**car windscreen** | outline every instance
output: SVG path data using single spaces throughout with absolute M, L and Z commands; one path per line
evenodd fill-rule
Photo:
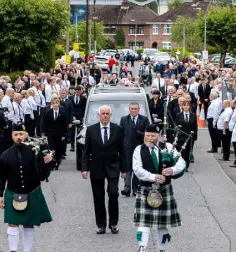
M 89 103 L 87 114 L 85 120 L 85 125 L 88 126 L 96 123 L 99 121 L 98 116 L 98 111 L 99 107 L 105 104 L 111 107 L 112 112 L 111 121 L 112 122 L 118 124 L 120 123 L 120 119 L 124 116 L 129 114 L 129 106 L 131 101 L 94 101 Z M 147 116 L 147 113 L 144 101 L 133 101 L 139 103 L 140 109 L 140 114 L 146 116 Z
M 149 55 L 153 55 L 158 52 L 157 51 L 157 50 L 147 49 L 149 50 L 144 50 L 143 54 Z

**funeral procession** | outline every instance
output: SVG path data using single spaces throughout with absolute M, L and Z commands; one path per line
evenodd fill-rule
M 0 252 L 213 252 L 236 252 L 236 63 L 236 2 L 232 0 L 81 0 L 0 0 Z

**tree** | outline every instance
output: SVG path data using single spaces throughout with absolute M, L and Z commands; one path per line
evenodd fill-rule
M 97 22 L 95 23 L 96 31 L 96 37 L 97 47 L 97 51 L 103 49 L 105 46 L 106 45 L 107 37 L 108 36 L 104 35 L 104 31 L 105 27 L 102 22 Z M 86 40 L 86 22 L 84 21 L 80 21 L 77 26 L 78 32 L 78 41 L 84 43 Z M 89 32 L 89 37 L 91 41 L 91 46 L 93 49 L 94 41 L 94 23 L 93 21 L 89 21 L 89 28 L 90 34 Z M 76 39 L 76 32 L 75 34 L 76 29 L 76 25 L 73 25 L 70 30 L 70 39 L 71 41 L 75 41 Z
M 183 47 L 183 40 L 185 36 L 185 46 L 189 51 L 196 52 L 203 48 L 203 44 L 201 38 L 201 37 L 198 32 L 196 20 L 194 18 L 182 16 L 178 18 L 177 18 L 176 22 L 172 25 L 171 36 L 171 41 L 177 43 L 177 47 Z
M 167 3 L 168 9 L 174 9 L 180 6 L 184 3 L 184 0 L 173 0 Z
M 54 56 L 56 40 L 63 34 L 68 24 L 68 7 L 65 0 L 36 0 L 0 0 L 0 66 L 3 71 L 23 70 L 27 68 L 35 70 L 39 69 L 40 67 L 47 68 L 54 67 L 55 61 L 53 62 L 55 56 Z
M 117 31 L 116 29 L 116 33 L 114 37 L 115 41 L 116 41 L 116 45 L 120 47 L 124 47 L 125 45 L 125 35 L 123 30 L 122 29 L 118 29 Z
M 236 21 L 236 6 L 227 6 L 225 7 L 213 7 L 208 10 L 206 17 L 206 40 L 208 45 L 216 47 L 221 54 L 221 66 L 223 66 L 225 59 L 226 53 L 232 53 L 235 51 L 236 39 L 235 27 Z M 202 40 L 204 40 L 204 13 L 200 11 L 198 18 L 198 27 Z

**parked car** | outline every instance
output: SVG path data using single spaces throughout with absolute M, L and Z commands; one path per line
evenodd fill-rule
M 145 48 L 143 51 L 142 56 L 142 60 L 144 60 L 147 56 L 150 57 L 151 60 L 153 60 L 155 53 L 156 53 L 160 52 L 156 49 L 152 48 Z
M 168 53 L 166 52 L 158 52 L 157 54 L 156 52 L 153 58 L 153 63 L 155 67 L 158 62 L 159 62 L 165 65 L 168 64 L 168 63 L 171 59 Z
M 129 114 L 129 106 L 130 102 L 138 102 L 140 107 L 140 114 L 148 117 L 150 123 L 151 123 L 151 119 L 145 89 L 138 87 L 121 87 L 117 86 L 103 85 L 105 86 L 96 87 L 91 89 L 87 102 L 84 118 L 82 125 L 79 129 L 76 141 L 76 151 L 77 169 L 80 169 L 81 159 L 81 155 L 84 148 L 85 142 L 86 131 L 87 127 L 94 124 L 98 122 L 98 111 L 99 107 L 105 104 L 111 107 L 112 111 L 111 122 L 119 124 L 121 117 Z
M 105 55 L 105 56 L 100 55 L 102 56 L 97 55 L 99 56 L 95 56 L 94 61 L 94 63 L 100 67 L 103 71 L 107 71 L 109 74 L 110 70 L 110 69 L 108 65 L 108 60 L 109 62 L 110 57 Z
M 127 61 L 127 57 L 128 51 L 130 54 L 134 54 L 135 56 L 135 60 L 139 60 L 140 58 L 140 56 L 131 49 L 121 49 L 120 51 L 119 49 L 120 56 L 120 60 L 123 61 Z
M 224 67 L 227 68 L 232 68 L 233 65 L 236 65 L 236 58 L 232 58 L 232 59 L 225 60 Z

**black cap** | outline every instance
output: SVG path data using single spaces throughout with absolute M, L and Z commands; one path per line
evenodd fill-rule
M 150 124 L 146 126 L 145 131 L 145 132 L 160 133 L 160 132 L 162 128 L 163 124 L 164 123 L 160 122 L 155 124 Z
M 25 131 L 25 126 L 21 123 L 16 123 L 18 124 L 14 123 L 12 125 L 12 132 L 15 131 Z

